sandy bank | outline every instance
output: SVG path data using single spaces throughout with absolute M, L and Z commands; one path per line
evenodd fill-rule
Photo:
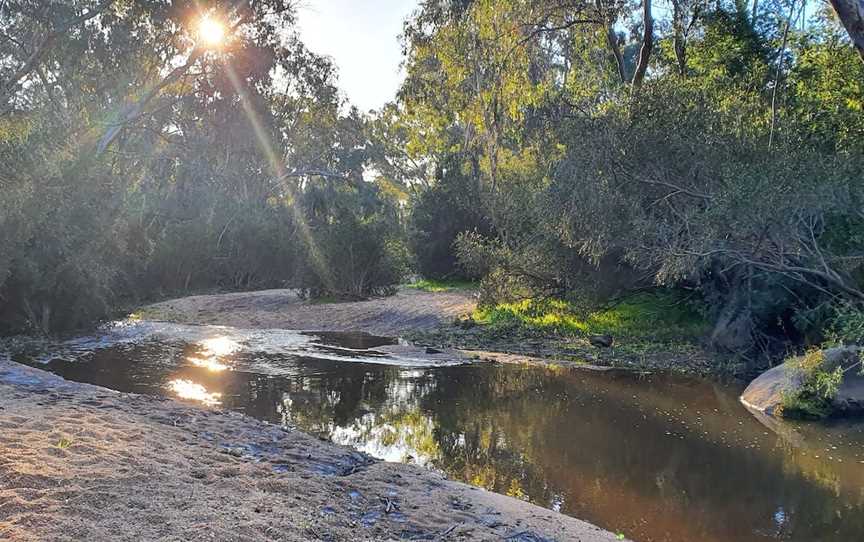
M 48 373 L 0 360 L 0 540 L 297 540 L 425 540 L 596 541 L 615 540 L 613 535 L 589 524 L 520 501 L 458 484 L 419 467 L 380 462 L 350 449 L 319 440 L 301 432 L 259 422 L 234 413 L 212 411 L 167 400 L 112 392 L 99 387 L 69 382 Z
M 590 345 L 587 338 L 571 340 L 561 344 L 557 340 L 519 337 L 484 337 L 481 325 L 466 330 L 452 324 L 455 319 L 473 312 L 476 307 L 475 292 L 464 290 L 431 293 L 402 287 L 394 296 L 365 301 L 338 303 L 317 303 L 299 299 L 293 290 L 279 290 L 194 296 L 176 299 L 144 307 L 139 313 L 143 319 L 184 324 L 203 324 L 227 326 L 243 329 L 285 329 L 315 331 L 357 331 L 389 337 L 405 337 L 420 345 L 430 345 L 445 351 L 443 357 L 468 361 L 479 359 L 504 363 L 522 363 L 534 365 L 556 365 L 588 368 L 611 367 L 627 369 L 671 371 L 686 374 L 708 375 L 718 372 L 718 362 L 699 348 L 646 351 L 628 349 L 625 339 L 623 348 L 599 349 Z
M 143 318 L 189 324 L 214 324 L 241 328 L 305 330 L 310 331 L 360 331 L 383 336 L 398 336 L 410 331 L 430 330 L 459 316 L 473 311 L 477 305 L 471 291 L 457 291 L 430 293 L 403 287 L 393 296 L 365 301 L 332 303 L 318 303 L 301 300 L 293 290 L 270 290 L 254 292 L 194 296 L 171 300 L 145 307 L 141 312 Z

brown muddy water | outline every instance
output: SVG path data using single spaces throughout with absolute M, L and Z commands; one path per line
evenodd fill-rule
M 864 540 L 864 421 L 837 422 L 824 426 L 803 423 L 779 425 L 780 435 L 753 417 L 737 400 L 740 388 L 674 376 L 491 364 L 441 365 L 389 356 L 375 349 L 394 341 L 360 335 L 318 334 L 140 323 L 116 328 L 101 335 L 50 346 L 15 348 L 12 358 L 72 379 L 122 391 L 178 397 L 211 407 L 236 410 L 263 420 L 291 425 L 389 461 L 413 462 L 446 473 L 449 477 L 538 504 L 591 522 L 640 542 L 665 541 L 741 542 L 782 540 L 807 542 Z

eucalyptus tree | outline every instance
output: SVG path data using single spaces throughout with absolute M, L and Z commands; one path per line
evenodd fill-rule
M 855 243 L 861 229 L 861 125 L 855 111 L 862 102 L 862 71 L 824 13 L 802 31 L 793 24 L 801 5 L 783 1 L 760 6 L 757 21 L 748 7 L 737 3 L 670 2 L 670 16 L 651 21 L 650 3 L 580 2 L 514 0 L 502 3 L 475 1 L 455 12 L 424 7 L 406 31 L 408 75 L 401 96 L 404 123 L 414 132 L 416 155 L 444 164 L 447 150 L 462 158 L 460 173 L 478 183 L 489 229 L 479 234 L 466 230 L 456 245 L 462 264 L 487 275 L 487 290 L 495 295 L 586 294 L 606 288 L 582 280 L 585 265 L 617 264 L 622 271 L 605 273 L 607 282 L 631 276 L 638 282 L 697 289 L 716 325 L 709 339 L 717 346 L 740 349 L 808 324 L 828 303 L 861 301 L 863 255 Z M 433 216 L 428 204 L 434 197 L 414 209 Z M 457 195 L 436 200 L 452 208 Z M 445 194 L 436 182 L 427 191 Z
M 863 62 L 864 60 L 864 2 L 861 0 L 831 0 L 831 4 L 852 41 L 854 46 Z
M 311 264 L 321 275 L 332 263 L 310 263 L 309 253 L 319 234 L 309 223 L 303 192 L 326 178 L 350 182 L 361 180 L 367 161 L 366 119 L 347 108 L 335 85 L 336 72 L 329 61 L 308 51 L 296 35 L 294 2 L 288 0 L 182 1 L 79 0 L 56 2 L 13 0 L 0 4 L 0 73 L 3 79 L 0 124 L 0 177 L 3 183 L 0 211 L 0 326 L 50 330 L 77 326 L 109 312 L 119 300 L 202 288 L 289 285 Z

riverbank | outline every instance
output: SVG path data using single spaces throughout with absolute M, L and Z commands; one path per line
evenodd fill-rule
M 478 359 L 489 361 L 549 365 L 610 367 L 646 371 L 667 371 L 686 375 L 727 377 L 741 371 L 735 360 L 718 358 L 691 341 L 672 341 L 655 342 L 615 335 L 613 348 L 599 348 L 591 345 L 588 336 L 568 337 L 517 327 L 502 328 L 472 320 L 478 306 L 475 291 L 469 288 L 454 288 L 441 291 L 425 291 L 403 286 L 394 296 L 354 302 L 324 303 L 300 299 L 294 290 L 282 290 L 191 296 L 146 306 L 136 313 L 141 318 L 175 323 L 221 325 L 247 329 L 288 329 L 314 331 L 356 331 L 385 336 L 402 337 L 415 344 L 469 360 Z
M 402 287 L 395 295 L 362 301 L 342 302 L 321 302 L 301 299 L 295 290 L 288 289 L 192 296 L 170 300 L 147 306 L 136 312 L 141 318 L 175 323 L 222 325 L 246 329 L 287 329 L 303 331 L 358 331 L 381 336 L 400 336 L 408 332 L 431 331 L 475 309 L 476 301 L 470 289 L 444 292 L 427 292 Z
M 70 382 L 48 373 L 0 359 L 0 540 L 267 540 L 294 541 L 325 540 L 549 540 L 593 542 L 616 540 L 614 535 L 589 524 L 521 501 L 456 483 L 420 467 L 378 461 L 353 450 L 318 439 L 299 431 L 259 422 L 236 413 L 209 410 L 154 397 L 117 393 L 100 387 Z

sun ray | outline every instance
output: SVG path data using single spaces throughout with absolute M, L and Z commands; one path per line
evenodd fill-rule
M 264 129 L 258 115 L 253 108 L 249 99 L 245 88 L 230 64 L 226 61 L 224 65 L 229 79 L 240 97 L 241 103 L 245 114 L 251 125 L 259 147 L 264 154 L 276 179 L 282 180 L 286 178 L 288 171 L 279 155 L 275 152 L 275 147 Z M 287 182 L 283 186 L 289 193 L 289 206 L 294 220 L 309 250 L 312 262 L 328 289 L 335 290 L 334 280 L 329 270 L 325 259 L 312 234 L 311 230 L 304 214 L 296 205 L 296 196 L 291 186 Z

